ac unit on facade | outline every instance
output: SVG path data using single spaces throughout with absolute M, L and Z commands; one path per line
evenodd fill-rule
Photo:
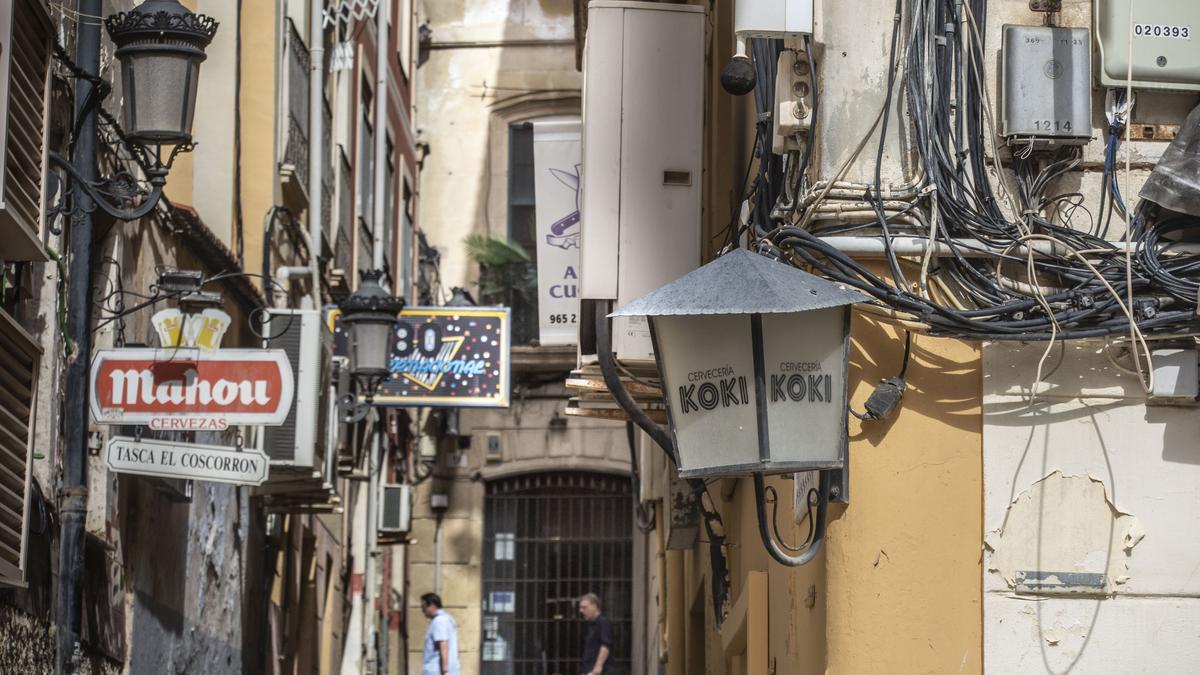
M 378 528 L 381 533 L 408 533 L 411 528 L 412 501 L 411 486 L 406 484 L 384 484 L 380 494 L 379 524 Z
M 325 325 L 320 311 L 305 309 L 268 309 L 264 312 L 262 332 L 265 348 L 282 349 L 287 353 L 295 384 L 294 400 L 284 425 L 264 428 L 260 436 L 263 451 L 270 457 L 273 467 L 323 470 L 329 417 L 326 413 L 329 384 L 332 336 Z
M 581 211 L 582 224 L 580 278 L 581 298 L 626 303 L 696 268 L 700 262 L 701 182 L 703 144 L 704 8 L 694 5 L 596 0 L 588 5 L 588 29 L 585 47 Z M 613 347 L 619 359 L 648 361 L 654 357 L 645 317 L 617 318 L 613 323 Z

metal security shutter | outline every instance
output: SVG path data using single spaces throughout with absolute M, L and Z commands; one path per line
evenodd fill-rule
M 0 585 L 23 585 L 25 576 L 26 527 L 29 498 L 30 464 L 32 449 L 32 429 L 36 395 L 36 379 L 41 351 L 24 330 L 6 313 L 0 311 Z
M 482 675 L 573 675 L 579 672 L 579 658 L 588 625 L 578 615 L 576 600 L 586 592 L 597 593 L 614 631 L 615 645 L 609 663 L 618 672 L 629 673 L 631 664 L 633 524 L 631 485 L 628 476 L 578 472 L 555 472 L 524 475 L 488 482 L 485 500 L 485 525 L 481 670 Z
M 48 74 L 51 51 L 52 27 L 42 3 L 32 0 L 14 0 L 0 3 L 0 158 L 4 159 L 0 172 L 0 237 L 4 242 L 2 257 L 7 260 L 46 260 L 39 237 L 44 167 L 43 158 L 43 134 Z

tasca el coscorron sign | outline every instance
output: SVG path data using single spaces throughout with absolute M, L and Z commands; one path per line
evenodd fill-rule
M 230 349 L 214 352 L 186 349 L 121 348 L 97 351 L 91 369 L 91 412 L 97 422 L 108 424 L 148 425 L 153 429 L 184 431 L 223 430 L 232 425 L 279 425 L 285 421 L 292 401 L 294 386 L 293 375 L 286 353 L 281 350 Z

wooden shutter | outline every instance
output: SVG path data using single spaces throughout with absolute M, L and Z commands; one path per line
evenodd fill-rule
M 36 404 L 36 382 L 41 351 L 32 338 L 6 313 L 0 311 L 0 585 L 23 585 L 25 581 L 25 567 L 32 450 L 33 417 Z
M 42 3 L 36 0 L 12 0 L 0 3 L 0 161 L 0 242 L 0 260 L 46 260 L 39 234 L 43 208 L 44 138 L 48 74 L 51 56 L 53 29 Z

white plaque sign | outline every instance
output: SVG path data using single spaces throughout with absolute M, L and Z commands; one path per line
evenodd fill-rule
M 540 343 L 548 346 L 577 343 L 580 306 L 578 293 L 579 245 L 581 227 L 579 205 L 580 171 L 581 164 L 580 123 L 579 119 L 534 121 L 534 155 L 536 210 L 539 331 Z
M 233 448 L 147 439 L 140 440 L 126 437 L 112 437 L 107 444 L 106 464 L 111 471 L 159 477 L 209 481 L 245 485 L 260 485 L 267 479 L 270 459 L 261 451 L 245 448 L 239 451 Z

